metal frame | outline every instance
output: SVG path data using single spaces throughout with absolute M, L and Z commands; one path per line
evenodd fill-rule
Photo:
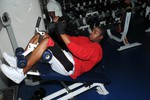
M 91 83 L 86 82 L 88 83 L 84 82 L 79 82 L 73 83 L 73 84 L 68 86 L 62 81 L 57 80 L 59 81 L 64 88 L 61 89 L 41 99 L 44 100 L 52 100 L 50 99 L 65 100 L 72 99 L 74 97 L 91 89 L 96 88 L 97 92 L 102 95 L 106 95 L 109 94 L 109 93 L 104 86 L 104 84 L 102 83 L 93 83 L 89 82 Z M 27 79 L 26 77 L 25 81 L 26 85 L 35 86 L 35 85 L 39 85 L 39 84 L 43 82 L 41 81 L 42 82 L 38 81 L 33 82 L 31 79 Z M 32 73 L 26 73 L 29 75 L 33 75 L 38 76 L 42 75 L 37 71 L 33 72 L 35 73 L 30 72 Z
M 122 35 L 121 38 L 116 37 L 116 36 L 111 34 L 111 30 L 109 29 L 107 29 L 107 33 L 109 37 L 110 38 L 116 40 L 118 42 L 123 42 L 124 44 L 124 46 L 122 46 L 116 50 L 120 51 L 133 47 L 138 46 L 143 44 L 139 43 L 136 43 L 138 42 L 132 43 L 130 44 L 128 41 L 127 37 L 126 36 L 128 32 L 130 22 L 131 16 L 131 12 L 126 12 L 126 15 L 124 28 L 123 32 L 119 33 Z
M 18 46 L 14 33 L 13 29 L 11 25 L 11 18 L 10 18 L 8 13 L 6 12 L 5 12 L 2 17 L 1 20 L 3 25 L 6 29 L 11 43 L 14 53 L 15 51 Z
M 102 95 L 106 95 L 110 93 L 107 91 L 102 83 L 93 83 L 88 86 L 87 86 L 83 83 L 75 83 L 71 85 L 64 88 L 49 95 L 43 98 L 42 100 L 50 100 L 55 98 L 58 97 L 58 99 L 56 100 L 67 100 L 72 98 L 80 94 L 93 88 L 96 87 L 98 93 Z M 61 96 L 62 95 L 64 96 Z

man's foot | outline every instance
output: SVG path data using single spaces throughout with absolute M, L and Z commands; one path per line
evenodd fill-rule
M 150 26 L 149 28 L 144 31 L 146 32 L 150 32 Z
M 16 57 L 10 55 L 5 52 L 2 53 L 2 54 L 5 60 L 9 65 L 13 67 L 17 67 L 17 64 Z
M 0 64 L 2 65 L 0 66 L 2 71 L 7 77 L 13 81 L 18 84 L 28 75 L 25 74 L 24 76 L 23 69 L 16 67 L 11 67 L 4 64 Z

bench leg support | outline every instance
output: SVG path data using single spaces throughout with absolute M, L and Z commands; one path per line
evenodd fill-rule
M 42 99 L 43 100 L 48 100 L 53 99 L 57 97 L 61 97 L 57 100 L 66 100 L 74 97 L 86 91 L 88 91 L 88 90 L 93 88 L 96 87 L 98 93 L 104 95 L 106 95 L 110 93 L 107 91 L 102 83 L 95 83 L 88 85 L 90 86 L 85 86 L 84 83 L 75 83 L 73 84 L 69 86 L 68 85 L 69 90 L 71 90 L 71 92 L 69 91 L 68 93 L 67 89 L 64 88 L 58 91 L 47 96 Z

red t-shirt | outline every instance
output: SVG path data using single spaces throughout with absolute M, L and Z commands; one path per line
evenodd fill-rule
M 103 53 L 102 49 L 99 43 L 91 42 L 88 37 L 82 36 L 74 37 L 70 37 L 69 35 L 69 39 L 72 41 L 68 44 L 67 45 L 68 49 L 69 49 L 73 56 L 75 63 L 75 70 L 74 74 L 70 75 L 70 78 L 71 76 L 74 80 L 75 79 L 80 75 L 85 72 L 89 71 L 90 70 L 102 59 Z

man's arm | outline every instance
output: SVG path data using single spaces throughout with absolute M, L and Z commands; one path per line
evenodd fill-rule
M 71 42 L 71 41 L 68 35 L 64 33 L 66 32 L 64 31 L 66 27 L 65 23 L 61 22 L 59 22 L 58 25 L 57 29 L 58 27 L 58 34 L 60 34 L 60 36 L 64 42 L 67 46 L 71 53 L 75 55 L 76 56 L 81 59 L 86 60 L 90 59 L 90 58 L 93 54 L 94 51 L 95 53 L 95 49 L 94 48 L 90 48 L 86 49 L 88 48 L 83 48 L 82 46 L 78 45 L 75 43 Z M 92 52 L 89 52 L 90 51 Z
M 62 39 L 66 45 L 70 43 L 71 42 L 67 34 L 62 34 L 60 35 Z

